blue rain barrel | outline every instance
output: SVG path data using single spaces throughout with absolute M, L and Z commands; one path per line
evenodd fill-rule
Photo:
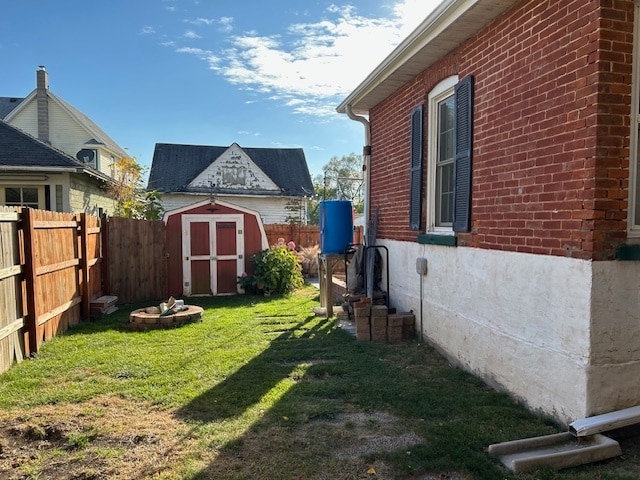
M 321 201 L 319 205 L 320 231 L 320 249 L 322 254 L 341 254 L 346 252 L 348 245 L 353 243 L 353 222 L 352 205 L 350 201 L 344 200 L 329 200 L 325 201 Z

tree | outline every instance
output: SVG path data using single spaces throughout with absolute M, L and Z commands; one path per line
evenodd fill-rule
M 323 175 L 316 175 L 313 180 L 314 185 L 315 195 L 309 205 L 310 224 L 319 224 L 319 215 L 318 210 L 320 201 L 325 200 L 350 200 L 357 214 L 364 212 L 364 183 L 362 166 L 363 162 L 362 156 L 352 153 L 352 154 L 340 157 L 333 156 L 328 163 L 322 167 Z
M 304 199 L 296 198 L 294 199 L 290 199 L 285 206 L 286 211 L 287 210 L 288 214 L 286 218 L 286 222 L 291 225 L 303 225 L 307 222 Z
M 111 165 L 114 173 L 112 177 L 114 181 L 107 188 L 116 204 L 115 215 L 130 218 L 154 220 L 160 219 L 163 211 L 160 201 L 159 193 L 156 190 L 148 191 L 142 186 L 142 181 L 144 170 L 136 161 L 135 157 L 122 157 Z

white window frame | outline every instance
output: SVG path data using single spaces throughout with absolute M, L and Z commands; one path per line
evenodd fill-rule
M 638 177 L 640 173 L 640 167 L 638 164 L 640 161 L 640 119 L 640 0 L 634 0 L 634 34 L 633 57 L 632 94 L 631 96 L 630 147 L 628 217 L 627 225 L 628 237 L 640 240 L 640 218 L 636 221 L 636 216 L 640 217 L 640 184 Z
M 436 194 L 437 190 L 436 183 L 436 175 L 438 155 L 438 137 L 439 133 L 438 114 L 438 104 L 449 97 L 455 95 L 455 86 L 458 82 L 458 76 L 454 75 L 447 78 L 438 83 L 430 92 L 428 96 L 428 139 L 427 166 L 426 217 L 427 233 L 434 233 L 448 235 L 454 235 L 453 226 L 436 226 Z
M 9 184 L 0 186 L 0 196 L 1 194 L 0 203 L 2 205 L 6 205 L 6 189 L 10 188 L 27 189 L 36 189 L 38 194 L 37 209 L 44 210 L 46 205 L 45 200 L 45 190 L 44 185 L 22 185 L 18 184 L 12 185 Z M 14 206 L 25 206 L 24 202 L 21 202 L 21 205 L 11 205 Z M 22 192 L 21 195 L 22 198 Z

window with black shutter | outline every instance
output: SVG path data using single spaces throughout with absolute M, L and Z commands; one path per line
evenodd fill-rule
M 474 80 L 473 76 L 468 76 L 455 86 L 455 152 L 454 175 L 455 186 L 453 230 L 457 232 L 469 232 L 471 225 L 471 192 L 472 158 L 473 122 L 473 102 Z
M 423 150 L 422 146 L 423 142 L 423 105 L 413 108 L 411 115 L 411 135 L 410 194 L 410 204 L 409 221 L 411 230 L 420 230 L 421 226 L 422 208 L 422 164 Z

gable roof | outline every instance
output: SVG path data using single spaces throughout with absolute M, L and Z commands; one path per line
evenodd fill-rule
M 369 110 L 391 95 L 421 72 L 425 70 L 444 57 L 463 42 L 477 33 L 507 10 L 516 4 L 519 0 L 443 0 L 408 37 L 403 40 L 383 62 L 376 67 L 367 77 L 336 109 L 340 113 L 347 113 L 368 114 Z
M 179 192 L 196 191 L 188 186 L 198 175 L 229 149 L 229 146 L 211 146 L 156 143 L 148 184 L 148 189 L 163 192 Z M 313 194 L 313 187 L 303 149 L 299 148 L 286 149 L 280 148 L 246 148 L 240 147 L 250 158 L 279 188 L 278 195 L 293 196 L 309 196 Z M 209 190 L 205 193 L 227 193 L 215 188 Z M 274 192 L 259 192 L 263 194 L 274 195 Z
M 21 103 L 25 98 L 7 97 L 0 97 L 0 119 L 3 119 Z
M 46 92 L 48 97 L 70 116 L 80 127 L 84 129 L 91 138 L 85 143 L 90 144 L 102 145 L 116 154 L 122 157 L 128 157 L 128 154 L 92 120 L 67 102 L 47 89 Z M 0 117 L 8 122 L 21 111 L 26 108 L 29 103 L 36 101 L 37 89 L 31 92 L 27 97 L 23 99 L 12 109 L 3 116 L 2 113 L 2 104 L 9 105 L 8 100 L 12 97 L 0 97 Z
M 43 142 L 23 131 L 10 125 L 4 121 L 0 120 L 0 171 L 23 171 L 27 170 L 44 172 L 49 171 L 65 171 L 88 174 L 103 181 L 111 181 L 110 177 L 79 162 L 73 157 Z

